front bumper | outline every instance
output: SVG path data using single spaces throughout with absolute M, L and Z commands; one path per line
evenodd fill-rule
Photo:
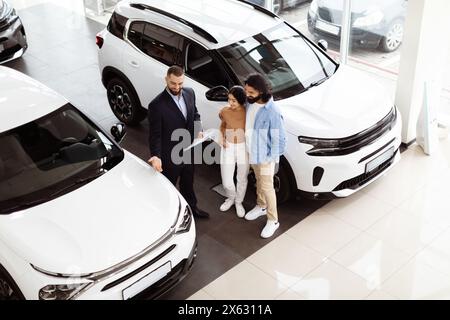
M 335 45 L 338 46 L 340 45 L 340 34 L 341 26 L 327 22 L 328 21 L 321 20 L 316 16 L 312 16 L 308 13 L 307 21 L 308 27 L 309 32 L 317 38 L 322 38 Z M 365 30 L 357 28 L 351 28 L 350 40 L 352 44 L 357 46 L 370 48 L 374 48 L 378 47 L 385 33 L 384 29 L 379 26 L 374 26 Z M 338 30 L 339 30 L 338 34 L 334 34 L 318 28 L 317 25 L 317 20 L 324 24 L 332 26 Z
M 387 172 L 400 160 L 401 130 L 401 116 L 397 109 L 397 118 L 391 129 L 377 140 L 350 154 L 335 156 L 311 156 L 305 153 L 312 147 L 305 144 L 299 143 L 296 138 L 288 139 L 290 154 L 286 155 L 288 160 L 292 167 L 297 183 L 297 193 L 303 197 L 315 199 L 329 199 L 346 197 L 354 193 L 380 178 Z M 368 164 L 382 155 L 391 148 L 394 152 L 393 156 L 385 160 L 374 169 L 366 170 Z M 323 169 L 323 173 L 320 179 L 315 178 L 316 167 Z
M 73 284 L 84 283 L 89 284 L 72 299 L 81 300 L 122 300 L 126 298 L 137 299 L 155 299 L 161 296 L 183 280 L 190 270 L 196 257 L 197 247 L 195 224 L 193 222 L 189 231 L 181 234 L 175 234 L 162 244 L 138 260 L 117 271 L 99 279 L 94 279 L 70 277 L 56 277 L 39 272 L 30 267 L 24 276 L 18 278 L 18 285 L 26 299 L 37 300 L 40 289 L 50 284 Z M 148 277 L 152 278 L 152 274 L 163 266 L 170 267 L 165 275 L 154 280 L 147 284 Z M 137 293 L 130 296 L 125 292 L 130 289 Z M 71 267 L 73 271 L 77 267 Z
M 0 25 L 0 63 L 4 63 L 12 60 L 22 56 L 28 47 L 25 30 L 21 21 L 18 17 L 12 22 L 8 24 Z

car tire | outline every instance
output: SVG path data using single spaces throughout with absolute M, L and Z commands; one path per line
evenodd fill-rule
M 398 49 L 402 42 L 404 31 L 404 22 L 401 20 L 396 20 L 392 22 L 387 30 L 386 35 L 382 37 L 381 41 L 380 42 L 380 49 L 384 52 L 392 52 Z
M 140 106 L 139 100 L 133 88 L 126 83 L 122 80 L 118 78 L 114 78 L 109 80 L 106 87 L 107 91 L 107 96 L 110 107 L 114 114 L 119 120 L 127 125 L 133 126 L 139 124 L 146 116 L 146 110 Z
M 292 194 L 291 189 L 291 185 L 288 173 L 286 167 L 282 164 L 280 162 L 280 166 L 278 171 L 274 176 L 274 187 L 276 192 L 277 202 L 278 203 L 280 204 L 286 202 L 290 199 Z
M 24 296 L 23 295 L 18 287 L 14 281 L 4 268 L 0 266 L 0 300 L 25 300 Z

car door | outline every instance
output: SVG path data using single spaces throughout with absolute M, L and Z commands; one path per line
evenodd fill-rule
M 185 85 L 194 89 L 196 96 L 196 104 L 202 120 L 202 125 L 204 129 L 214 128 L 218 129 L 220 125 L 219 112 L 228 102 L 216 102 L 207 100 L 205 94 L 211 88 L 217 86 L 222 86 L 229 88 L 234 84 L 227 72 L 225 67 L 221 64 L 220 60 L 215 57 L 214 53 L 193 41 L 184 38 L 183 43 L 183 61 L 181 61 L 184 66 L 186 75 L 185 80 Z
M 181 37 L 177 34 L 169 30 L 144 21 L 131 20 L 127 23 L 126 32 L 126 40 L 130 47 L 124 52 L 123 63 L 125 69 L 125 73 L 133 85 L 140 99 L 142 106 L 147 108 L 149 103 L 163 90 L 166 84 L 164 78 L 169 67 L 177 62 L 181 53 L 180 46 L 180 41 Z

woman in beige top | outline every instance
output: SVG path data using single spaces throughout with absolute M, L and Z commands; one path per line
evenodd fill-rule
M 221 142 L 221 168 L 222 184 L 228 197 L 220 207 L 220 211 L 227 211 L 235 204 L 237 216 L 241 218 L 245 216 L 245 208 L 241 205 L 246 193 L 247 183 L 247 177 L 249 170 L 249 164 L 245 141 L 245 133 L 246 111 L 245 107 L 246 101 L 246 96 L 244 88 L 240 86 L 234 86 L 229 90 L 228 101 L 229 105 L 226 106 L 220 111 L 219 116 L 222 122 L 220 127 L 221 135 L 220 144 Z M 234 173 L 237 164 L 237 185 L 234 184 Z

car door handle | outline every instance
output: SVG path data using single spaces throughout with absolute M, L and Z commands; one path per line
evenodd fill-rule
M 131 66 L 136 68 L 139 67 L 139 63 L 138 63 L 135 61 L 129 61 L 129 63 Z

